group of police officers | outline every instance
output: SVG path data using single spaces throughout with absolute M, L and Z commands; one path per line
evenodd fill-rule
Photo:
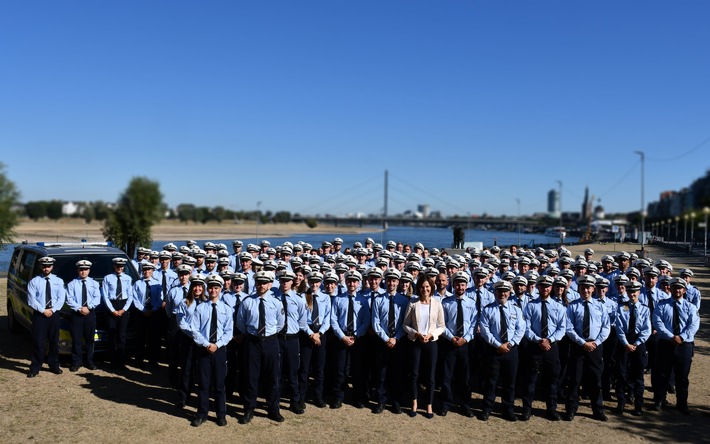
M 488 420 L 499 389 L 504 420 L 529 420 L 536 392 L 545 400 L 548 420 L 573 420 L 579 406 L 580 388 L 590 401 L 594 419 L 607 421 L 603 403 L 615 394 L 618 414 L 624 415 L 627 402 L 633 405 L 632 415 L 643 415 L 644 374 L 650 372 L 654 396 L 650 411 L 665 408 L 667 393 L 675 393 L 677 410 L 689 415 L 687 397 L 695 334 L 699 327 L 700 292 L 692 285 L 693 271 L 681 268 L 675 278 L 669 261 L 653 261 L 624 252 L 595 261 L 591 247 L 575 259 L 564 247 L 554 250 L 495 247 L 453 255 L 416 243 L 414 248 L 390 241 L 385 247 L 370 240 L 344 250 L 341 238 L 315 249 L 306 243 L 287 242 L 273 249 L 268 241 L 243 247 L 242 241 L 234 241 L 232 254 L 224 244 L 187 242 L 182 248 L 168 243 L 160 253 L 140 248 L 133 265 L 142 275 L 136 282 L 125 272 L 126 258 L 113 259 L 114 272 L 103 277 L 101 284 L 89 277 L 91 262 L 77 261 L 77 278 L 66 284 L 52 273 L 53 257 L 40 258 L 42 273 L 28 284 L 28 301 L 33 310 L 33 353 L 28 378 L 38 375 L 48 343 L 49 371 L 58 374 L 58 312 L 65 304 L 71 309 L 72 359 L 70 370 L 95 369 L 94 352 L 95 311 L 102 303 L 108 311 L 110 365 L 115 372 L 125 369 L 129 316 L 135 319 L 134 363 L 141 368 L 159 363 L 162 343 L 166 344 L 170 383 L 178 390 L 178 405 L 184 408 L 197 381 L 198 408 L 192 426 L 200 426 L 208 417 L 210 396 L 214 398 L 218 426 L 226 425 L 226 400 L 238 392 L 245 411 L 238 422 L 250 423 L 260 394 L 266 399 L 268 418 L 281 423 L 280 397 L 289 398 L 291 412 L 304 414 L 310 382 L 313 406 L 326 408 L 325 395 L 331 394 L 330 408 L 341 408 L 351 377 L 351 403 L 361 409 L 372 402 L 372 413 L 381 413 L 388 403 L 394 413 L 402 413 L 402 404 L 413 405 L 408 416 L 416 416 L 416 384 L 422 362 L 408 359 L 418 341 L 440 343 L 426 365 L 440 390 L 439 416 L 445 416 L 457 402 L 461 414 L 472 417 L 471 393 L 477 388 L 484 395 L 478 419 Z M 409 305 L 419 300 L 426 281 L 443 313 L 441 335 L 416 334 L 408 339 L 404 318 Z M 514 415 L 515 396 L 522 398 L 522 413 Z M 414 374 L 414 389 L 406 390 L 403 381 Z M 558 413 L 558 400 L 564 403 L 564 414 Z M 423 416 L 433 418 L 430 407 Z

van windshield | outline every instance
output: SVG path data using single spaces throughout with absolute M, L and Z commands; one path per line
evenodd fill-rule
M 86 254 L 88 255 L 53 256 L 56 260 L 54 267 L 52 272 L 67 283 L 77 277 L 76 263 L 80 260 L 87 260 L 91 262 L 90 277 L 99 282 L 107 275 L 114 272 L 112 260 L 115 257 L 125 257 L 115 254 Z M 138 276 L 133 266 L 128 263 L 125 268 L 125 274 L 129 275 L 133 281 L 137 280 Z

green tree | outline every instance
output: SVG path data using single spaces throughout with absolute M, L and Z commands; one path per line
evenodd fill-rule
M 95 219 L 99 221 L 103 221 L 107 219 L 109 214 L 110 210 L 105 202 L 101 201 L 96 201 L 93 203 L 94 215 Z
M 0 249 L 4 244 L 13 242 L 14 233 L 13 229 L 18 224 L 17 215 L 15 207 L 18 205 L 19 194 L 14 183 L 8 179 L 4 172 L 5 168 L 4 164 L 0 163 Z
M 212 218 L 218 222 L 219 223 L 220 223 L 224 220 L 226 215 L 226 211 L 224 207 L 220 206 L 216 206 L 211 210 Z
M 187 204 L 183 203 L 178 205 L 176 211 L 177 209 L 177 216 L 180 222 L 182 222 L 186 224 L 191 221 L 195 221 L 195 206 L 192 204 Z
M 47 216 L 47 201 L 30 201 L 24 205 L 27 216 L 32 220 L 37 221 Z
M 63 215 L 62 208 L 63 210 L 63 203 L 58 200 L 53 200 L 47 203 L 47 217 L 55 221 L 61 219 Z
M 104 226 L 103 234 L 107 239 L 126 252 L 129 256 L 133 256 L 136 247 L 141 246 L 150 247 L 152 243 L 152 226 L 160 221 L 164 214 L 163 196 L 158 182 L 152 181 L 144 177 L 134 177 L 120 197 L 114 210 L 110 212 Z
M 86 224 L 91 223 L 92 221 L 95 217 L 95 212 L 94 207 L 91 203 L 87 203 L 85 207 L 84 206 L 83 217 Z

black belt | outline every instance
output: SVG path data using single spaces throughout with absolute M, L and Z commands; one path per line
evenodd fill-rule
M 114 308 L 118 307 L 118 309 L 123 309 L 123 308 L 127 302 L 127 299 L 116 299 L 111 301 Z
M 251 340 L 257 342 L 264 342 L 272 340 L 277 339 L 278 335 L 276 334 L 272 334 L 272 335 L 263 337 L 254 335 L 248 335 L 247 337 Z
M 279 335 L 282 337 L 288 339 L 297 338 L 299 335 L 299 333 L 294 333 L 296 334 L 285 334 Z

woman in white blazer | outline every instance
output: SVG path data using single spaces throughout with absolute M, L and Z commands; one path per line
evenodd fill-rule
M 433 418 L 433 412 L 432 407 L 434 394 L 435 374 L 438 352 L 437 340 L 445 329 L 444 313 L 441 302 L 432 298 L 435 288 L 434 280 L 422 274 L 416 284 L 416 294 L 419 298 L 407 307 L 403 324 L 408 337 L 411 341 L 409 366 L 410 374 L 410 384 L 412 400 L 412 410 L 408 413 L 410 417 L 416 417 L 418 394 L 419 370 L 422 369 L 423 378 L 421 382 L 426 387 L 427 401 L 425 417 L 429 419 Z

